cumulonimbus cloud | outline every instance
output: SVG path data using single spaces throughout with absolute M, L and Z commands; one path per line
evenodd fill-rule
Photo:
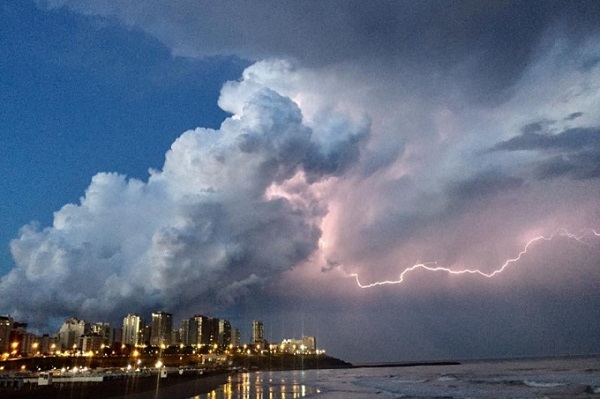
M 10 243 L 16 267 L 0 281 L 0 291 L 3 298 L 20 298 L 9 311 L 16 315 L 22 315 L 35 324 L 42 324 L 50 317 L 62 317 L 69 314 L 114 318 L 127 311 L 148 311 L 158 307 L 176 310 L 205 308 L 235 300 L 272 276 L 288 270 L 309 257 L 316 249 L 321 235 L 320 222 L 327 208 L 315 202 L 293 202 L 284 196 L 266 195 L 271 185 L 280 185 L 293 178 L 304 180 L 306 185 L 343 173 L 359 159 L 359 146 L 368 136 L 369 125 L 363 120 L 356 122 L 339 113 L 321 113 L 321 125 L 317 129 L 305 122 L 302 112 L 294 101 L 263 85 L 248 91 L 242 81 L 224 91 L 221 102 L 227 104 L 235 101 L 240 107 L 215 130 L 200 128 L 183 133 L 171 146 L 162 170 L 152 170 L 147 181 L 131 179 L 116 173 L 100 173 L 94 176 L 79 204 L 68 204 L 55 213 L 53 226 L 44 228 L 31 224 L 23 227 L 18 238 Z M 19 292 L 30 292 L 26 297 Z

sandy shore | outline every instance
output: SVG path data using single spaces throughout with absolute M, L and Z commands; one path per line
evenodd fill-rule
M 139 376 L 128 378 L 109 380 L 99 383 L 68 384 L 49 386 L 26 386 L 19 390 L 0 389 L 0 397 L 8 399 L 33 399 L 37 398 L 60 399 L 101 399 L 105 398 L 124 399 L 143 399 L 147 398 L 160 399 L 186 399 L 202 393 L 207 393 L 226 383 L 228 378 L 228 374 L 215 374 L 217 375 L 188 376 L 170 375 L 165 379 L 161 379 L 156 376 Z

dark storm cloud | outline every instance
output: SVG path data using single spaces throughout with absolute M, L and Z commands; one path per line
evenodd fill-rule
M 563 176 L 581 180 L 600 178 L 600 151 L 584 151 L 576 154 L 553 157 L 541 162 L 535 169 L 535 175 L 540 179 L 549 179 Z
M 382 67 L 390 77 L 397 73 L 416 72 L 415 77 L 440 73 L 459 81 L 481 100 L 497 101 L 497 96 L 516 82 L 535 56 L 544 36 L 549 30 L 558 29 L 576 43 L 598 29 L 600 9 L 596 1 L 563 2 L 559 1 L 510 1 L 487 3 L 476 1 L 443 2 L 439 1 L 379 1 L 375 2 L 353 1 L 300 2 L 294 1 L 239 2 L 235 1 L 206 2 L 186 1 L 175 3 L 154 0 L 142 3 L 95 1 L 48 0 L 42 3 L 52 6 L 66 6 L 87 14 L 115 17 L 128 25 L 142 29 L 155 36 L 178 54 L 197 56 L 233 54 L 255 60 L 267 57 L 293 57 L 309 67 L 348 61 Z
M 517 151 L 521 150 L 534 151 L 536 150 L 545 151 L 555 150 L 560 151 L 576 151 L 586 149 L 594 149 L 600 151 L 600 128 L 571 128 L 557 134 L 537 133 L 543 129 L 539 124 L 533 124 L 526 127 L 521 135 L 512 138 L 506 141 L 497 144 L 491 149 L 498 151 Z
M 310 180 L 315 180 L 326 174 L 335 176 L 339 176 L 346 171 L 348 167 L 356 163 L 359 158 L 360 152 L 360 144 L 368 138 L 369 126 L 370 121 L 366 119 L 361 120 L 360 123 L 355 125 L 345 118 L 333 115 L 322 115 L 314 122 L 319 128 L 320 136 L 327 138 L 328 144 L 324 145 L 317 143 L 312 143 L 307 152 L 306 157 L 303 163 L 304 169 L 308 175 Z M 351 134 L 336 137 L 336 133 L 343 130 Z
M 552 134 L 548 132 L 547 126 L 553 123 L 534 123 L 526 125 L 522 130 L 522 134 L 495 145 L 490 151 L 533 151 L 549 157 L 533 164 L 534 172 L 539 179 L 546 179 L 564 176 L 576 179 L 592 179 L 600 177 L 600 129 L 579 127 L 567 129 L 557 134 Z M 581 113 L 575 113 L 568 116 L 568 120 L 579 117 Z
M 370 249 L 382 251 L 399 243 L 410 240 L 421 234 L 428 229 L 447 223 L 463 214 L 471 212 L 474 205 L 479 202 L 485 204 L 490 200 L 496 197 L 519 189 L 524 183 L 523 179 L 492 172 L 477 175 L 470 178 L 449 183 L 438 197 L 442 204 L 436 211 L 410 213 L 405 211 L 388 214 L 385 219 L 370 227 L 363 232 L 363 238 Z M 418 200 L 425 207 L 432 201 L 425 196 Z
M 496 196 L 501 193 L 513 190 L 522 186 L 524 182 L 523 179 L 510 176 L 506 176 L 498 173 L 484 173 L 465 180 L 448 185 L 447 192 L 451 209 L 463 208 L 468 206 L 473 202 Z
M 566 117 L 564 119 L 568 121 L 572 121 L 584 115 L 582 112 L 576 112 L 572 113 Z
M 535 169 L 536 176 L 540 179 L 545 179 L 559 177 L 571 173 L 575 169 L 574 165 L 566 160 L 561 156 L 557 156 L 546 160 L 540 163 Z

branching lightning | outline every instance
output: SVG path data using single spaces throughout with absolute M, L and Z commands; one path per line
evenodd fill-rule
M 358 286 L 363 289 L 386 285 L 394 285 L 403 283 L 406 275 L 411 272 L 418 269 L 422 269 L 433 272 L 445 272 L 449 274 L 476 274 L 487 278 L 491 278 L 501 273 L 512 264 L 517 263 L 530 249 L 533 245 L 540 241 L 550 241 L 558 237 L 564 237 L 575 240 L 584 244 L 588 244 L 582 239 L 588 236 L 592 236 L 600 237 L 600 233 L 592 229 L 585 230 L 579 234 L 573 234 L 563 229 L 559 229 L 550 236 L 537 236 L 528 241 L 524 247 L 516 257 L 507 260 L 497 269 L 489 273 L 483 272 L 477 269 L 469 269 L 455 270 L 445 267 L 437 266 L 437 262 L 429 262 L 416 264 L 402 271 L 397 280 L 391 280 L 379 281 L 368 284 L 361 283 L 357 272 L 349 275 L 355 279 Z

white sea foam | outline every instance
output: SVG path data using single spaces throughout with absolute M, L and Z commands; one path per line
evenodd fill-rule
M 533 387 L 540 387 L 544 388 L 557 387 L 567 385 L 563 383 L 549 382 L 539 382 L 527 380 L 523 381 L 526 386 Z
M 446 382 L 448 381 L 452 381 L 456 380 L 456 378 L 451 376 L 442 376 L 438 378 L 438 381 Z

